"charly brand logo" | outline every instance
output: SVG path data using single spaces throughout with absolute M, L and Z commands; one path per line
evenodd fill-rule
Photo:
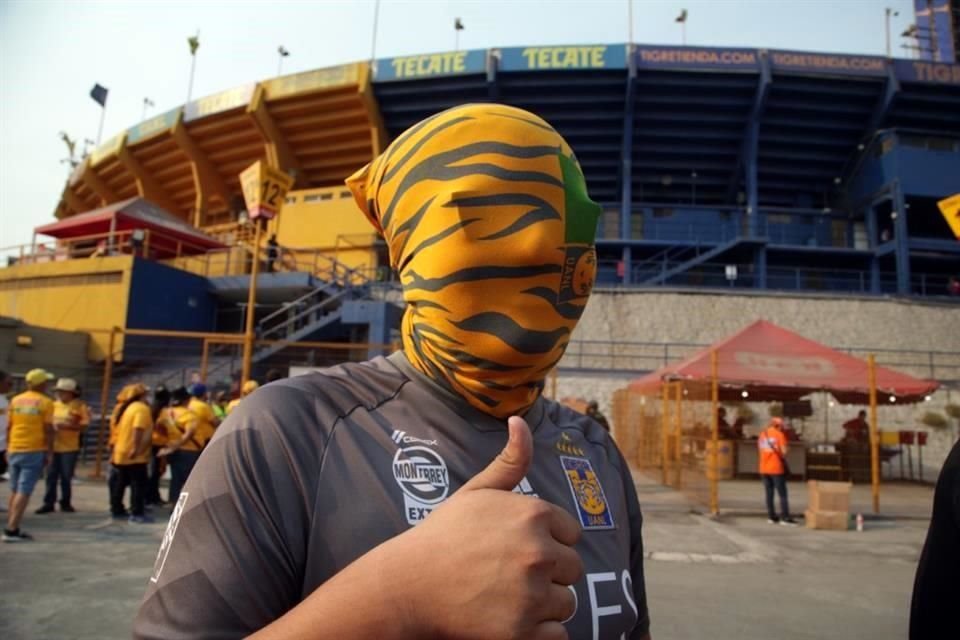
M 150 580 L 151 582 L 156 583 L 161 575 L 163 568 L 174 539 L 178 525 L 183 513 L 189 494 L 186 492 L 181 492 L 172 513 L 163 537 L 161 543 Z
M 598 530 L 614 528 L 614 521 L 599 479 L 592 466 L 591 462 L 585 458 L 561 456 L 560 461 L 568 481 L 578 513 L 581 524 L 584 530 Z
M 436 446 L 438 441 L 435 439 L 423 439 L 407 435 L 406 431 L 394 430 L 392 437 L 393 441 L 399 444 L 421 444 L 431 446 Z
M 556 450 L 563 454 L 579 456 L 584 456 L 585 454 L 583 450 L 574 444 L 573 439 L 564 432 L 561 432 L 560 439 L 555 444 Z
M 449 490 L 449 477 L 446 463 L 439 454 L 425 446 L 414 445 L 401 448 L 396 452 L 392 465 L 393 474 L 404 495 L 404 514 L 409 524 L 415 525 L 420 522 L 447 497 Z

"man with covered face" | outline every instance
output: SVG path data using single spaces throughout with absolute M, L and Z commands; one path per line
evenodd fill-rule
M 232 413 L 204 453 L 173 511 L 134 630 L 138 638 L 313 638 L 647 638 L 649 631 L 642 560 L 641 514 L 628 466 L 609 436 L 595 421 L 542 397 L 545 377 L 559 361 L 587 301 L 595 276 L 594 236 L 600 208 L 589 199 L 582 171 L 565 140 L 544 120 L 517 108 L 486 104 L 456 107 L 419 123 L 397 138 L 387 151 L 347 181 L 361 209 L 387 241 L 393 267 L 399 272 L 407 308 L 402 322 L 403 352 L 267 385 Z

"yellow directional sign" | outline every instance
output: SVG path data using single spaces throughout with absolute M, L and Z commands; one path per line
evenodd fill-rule
M 294 183 L 294 179 L 286 173 L 259 160 L 240 173 L 240 181 L 249 217 L 252 221 L 260 218 L 272 219 L 279 213 L 282 207 L 287 193 Z
M 959 193 L 945 199 L 939 201 L 938 206 L 942 214 L 958 240 L 960 240 L 960 193 Z

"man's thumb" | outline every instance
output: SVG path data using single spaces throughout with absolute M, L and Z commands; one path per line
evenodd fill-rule
M 507 444 L 497 457 L 482 471 L 475 476 L 462 487 L 461 491 L 467 491 L 481 489 L 494 489 L 511 491 L 518 485 L 525 475 L 531 464 L 533 455 L 533 442 L 529 427 L 523 418 L 513 416 L 508 419 L 509 438 Z

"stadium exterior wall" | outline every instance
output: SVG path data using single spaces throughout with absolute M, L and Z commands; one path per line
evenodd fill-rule
M 126 326 L 129 294 L 134 259 L 131 255 L 88 259 L 45 262 L 17 265 L 0 270 L 0 315 L 16 318 L 31 325 L 69 331 Z M 88 356 L 91 360 L 102 360 L 106 354 L 109 337 L 101 333 L 92 335 L 89 343 Z M 122 336 L 117 346 L 122 349 Z
M 758 319 L 765 319 L 812 339 L 837 348 L 882 348 L 927 351 L 960 351 L 960 332 L 956 329 L 957 305 L 908 301 L 892 298 L 840 296 L 782 295 L 769 292 L 725 294 L 709 291 L 603 289 L 593 293 L 573 340 L 641 341 L 708 344 L 732 334 Z
M 861 357 L 872 349 L 888 349 L 954 353 L 937 359 L 954 381 L 960 370 L 960 332 L 956 328 L 957 310 L 955 305 L 911 302 L 893 298 L 779 295 L 774 293 L 728 294 L 700 291 L 603 290 L 595 291 L 572 339 L 597 341 L 708 344 L 731 335 L 757 319 L 765 319 L 832 347 L 856 349 L 855 354 Z M 926 403 L 910 406 L 880 406 L 879 421 L 881 430 L 924 430 L 930 435 L 923 454 L 925 479 L 933 479 L 960 433 L 960 425 L 956 419 L 945 429 L 930 429 L 919 422 L 925 412 L 943 413 L 946 404 L 960 404 L 960 388 L 942 388 Z M 613 416 L 611 403 L 614 391 L 624 388 L 637 375 L 630 372 L 578 370 L 575 356 L 569 355 L 561 362 L 557 382 L 557 398 L 572 397 L 597 400 L 606 416 Z M 837 441 L 843 436 L 841 424 L 855 415 L 859 407 L 829 406 L 827 397 L 816 393 L 813 398 L 814 415 L 806 421 L 811 438 L 819 440 Z M 918 354 L 914 366 L 901 366 L 896 368 L 921 377 L 931 376 L 923 354 Z M 760 421 L 768 416 L 768 405 L 751 406 Z

